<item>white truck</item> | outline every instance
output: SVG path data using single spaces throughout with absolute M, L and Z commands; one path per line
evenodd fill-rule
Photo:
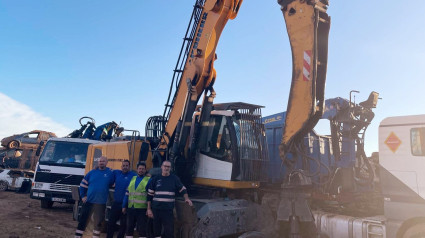
M 315 210 L 314 214 L 316 226 L 319 232 L 329 237 L 342 238 L 348 237 L 371 238 L 396 238 L 425 237 L 425 115 L 413 115 L 411 116 L 404 116 L 390 117 L 385 119 L 380 123 L 379 130 L 379 165 L 377 171 L 381 186 L 382 212 L 376 216 L 366 217 L 360 215 L 355 217 L 350 214 L 343 215 Z
M 35 171 L 33 183 L 30 195 L 31 198 L 41 200 L 41 208 L 50 208 L 54 202 L 67 203 L 75 203 L 72 198 L 71 189 L 73 186 L 78 187 L 82 179 L 83 179 L 85 168 L 87 152 L 90 144 L 99 143 L 99 141 L 94 140 L 71 138 L 50 138 L 47 142 L 38 162 Z

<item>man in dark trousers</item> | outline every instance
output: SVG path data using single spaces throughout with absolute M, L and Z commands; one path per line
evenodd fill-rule
M 75 237 L 78 238 L 82 237 L 87 224 L 87 222 L 92 210 L 93 212 L 94 223 L 93 234 L 93 238 L 97 238 L 100 236 L 100 232 L 101 224 L 104 219 L 107 199 L 109 194 L 109 187 L 113 184 L 114 180 L 114 176 L 112 170 L 106 167 L 108 161 L 106 157 L 102 156 L 99 159 L 97 168 L 92 170 L 85 176 L 80 184 L 79 190 L 82 203 L 83 203 L 77 229 L 75 233 Z
M 162 175 L 155 176 L 150 183 L 148 191 L 148 202 L 147 213 L 148 217 L 153 218 L 154 228 L 154 233 L 155 237 L 161 237 L 161 231 L 164 230 L 164 234 L 163 238 L 174 238 L 174 217 L 173 212 L 176 194 L 183 194 L 186 203 L 190 206 L 192 206 L 192 202 L 189 198 L 185 187 L 177 176 L 173 174 L 170 174 L 171 166 L 170 161 L 164 161 L 161 167 Z
M 137 175 L 132 178 L 128 186 L 126 194 L 123 201 L 122 208 L 122 212 L 127 214 L 127 221 L 126 238 L 133 238 L 134 228 L 137 223 L 137 228 L 138 236 L 142 238 L 147 238 L 147 217 L 146 213 L 147 205 L 147 188 L 151 177 L 146 176 L 146 164 L 143 162 L 139 162 L 137 166 Z
M 117 238 L 122 238 L 125 236 L 126 228 L 126 216 L 122 212 L 122 206 L 123 202 L 126 192 L 128 186 L 132 178 L 138 175 L 130 170 L 130 161 L 125 159 L 122 163 L 121 170 L 113 170 L 115 180 L 114 201 L 111 207 L 111 210 L 109 216 L 107 230 L 107 238 L 113 238 L 114 233 L 116 229 L 116 222 L 120 219 L 120 228 L 117 235 Z

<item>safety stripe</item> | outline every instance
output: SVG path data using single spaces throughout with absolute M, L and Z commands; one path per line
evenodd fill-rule
M 176 199 L 161 198 L 153 198 L 154 201 L 163 202 L 174 202 L 175 200 Z
M 161 191 L 156 191 L 155 194 L 158 195 L 175 195 L 175 192 L 171 192 Z
M 80 238 L 84 235 L 82 234 L 78 234 L 76 233 L 74 237 L 75 238 Z
M 84 179 L 82 179 L 82 182 L 86 183 L 87 185 L 88 183 L 88 181 Z
M 101 232 L 96 230 L 93 230 L 93 234 L 100 235 Z
M 150 193 L 154 193 L 155 191 L 151 189 L 148 189 L 149 194 Z
M 310 76 L 311 68 L 311 61 L 312 51 L 310 50 L 306 50 L 305 52 L 304 50 L 303 69 L 303 79 L 304 81 L 308 81 L 312 78 Z
M 125 238 L 133 238 L 133 236 L 125 236 Z
M 129 192 L 130 197 L 131 196 L 136 195 L 142 196 L 146 196 L 146 192 Z
M 88 188 L 88 186 L 81 183 L 80 186 L 81 187 Z
M 138 200 L 129 200 L 129 203 L 135 203 L 142 204 L 146 204 L 147 202 L 148 201 Z
M 178 192 L 180 193 L 187 188 L 184 186 L 183 186 L 181 190 Z
M 154 196 L 154 193 L 148 193 L 148 195 L 153 196 Z
M 79 234 L 83 234 L 85 232 L 81 230 L 76 230 L 76 232 L 74 233 Z
M 306 50 L 305 52 L 304 50 L 304 56 L 303 54 L 304 58 L 304 62 L 305 61 L 310 65 L 309 63 L 311 62 L 311 52 L 310 50 Z

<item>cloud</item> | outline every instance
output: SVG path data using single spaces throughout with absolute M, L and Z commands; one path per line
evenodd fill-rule
M 43 130 L 47 131 L 54 132 L 57 136 L 62 137 L 70 133 L 72 130 L 66 127 L 61 124 L 54 121 L 50 118 L 42 115 L 36 112 L 28 106 L 17 101 L 11 98 L 4 94 L 0 93 L 0 139 L 14 134 L 18 134 L 26 132 L 33 130 Z

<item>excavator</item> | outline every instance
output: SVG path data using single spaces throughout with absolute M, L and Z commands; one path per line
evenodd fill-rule
M 221 34 L 228 20 L 235 19 L 242 4 L 242 0 L 197 0 L 192 15 L 175 69 L 165 109 L 162 116 L 151 117 L 146 124 L 146 138 L 150 143 L 152 150 L 152 162 L 154 167 L 158 167 L 165 160 L 171 161 L 175 172 L 190 189 L 191 193 L 200 198 L 215 197 L 206 194 L 219 193 L 217 199 L 225 197 L 246 198 L 239 193 L 244 190 L 253 201 L 257 190 L 266 179 L 266 166 L 268 161 L 267 148 L 261 116 L 262 106 L 239 102 L 233 103 L 212 104 L 216 95 L 214 86 L 217 76 L 213 62 L 218 58 L 215 52 Z M 284 17 L 292 52 L 293 73 L 284 130 L 279 150 L 280 157 L 284 159 L 297 153 L 297 149 L 306 133 L 312 130 L 323 114 L 330 18 L 326 13 L 328 0 L 278 0 Z M 200 216 L 190 216 L 183 206 L 177 206 L 178 214 L 186 214 L 180 218 L 182 237 L 213 237 L 246 231 L 255 230 L 248 224 L 254 209 L 245 207 L 247 214 L 236 219 L 247 223 L 241 228 L 227 219 L 221 219 L 243 209 L 234 204 L 235 200 L 201 202 L 210 207 L 201 206 L 210 221 L 215 220 L 209 227 L 221 227 L 219 232 L 213 228 L 208 229 L 200 222 L 194 223 Z M 286 223 L 286 230 L 277 232 L 280 237 L 288 234 L 292 237 L 309 237 L 313 229 L 299 229 L 306 223 L 308 228 L 313 222 L 304 194 L 292 191 L 290 196 L 282 197 L 277 211 L 278 219 Z M 302 211 L 293 213 L 284 211 L 287 207 Z M 234 208 L 226 210 L 217 209 L 221 206 Z M 293 182 L 282 187 L 294 186 Z M 302 230 L 309 230 L 305 235 Z M 203 228 L 196 229 L 196 225 Z
M 176 237 L 310 237 L 315 232 L 312 216 L 305 198 L 305 193 L 293 190 L 294 180 L 289 177 L 284 184 L 267 184 L 267 170 L 268 156 L 264 125 L 262 121 L 261 110 L 263 106 L 241 102 L 214 104 L 216 94 L 214 87 L 217 77 L 213 62 L 217 59 L 216 50 L 221 33 L 229 20 L 235 19 L 242 4 L 242 0 L 196 0 L 192 14 L 176 65 L 163 115 L 150 117 L 146 124 L 144 141 L 127 141 L 93 144 L 87 157 L 86 172 L 95 167 L 97 158 L 101 155 L 107 155 L 109 162 L 108 166 L 119 168 L 122 159 L 131 159 L 134 168 L 138 161 L 145 161 L 150 169 L 149 173 L 154 176 L 160 171 L 159 167 L 164 160 L 168 160 L 172 163 L 174 172 L 179 176 L 188 189 L 195 205 L 192 209 L 180 201 L 176 200 Z M 316 124 L 323 114 L 330 18 L 327 14 L 328 0 L 278 0 L 285 20 L 292 52 L 293 71 L 284 131 L 279 149 L 282 159 L 294 156 L 303 138 Z M 261 201 L 265 191 L 279 195 L 271 209 L 265 208 Z

